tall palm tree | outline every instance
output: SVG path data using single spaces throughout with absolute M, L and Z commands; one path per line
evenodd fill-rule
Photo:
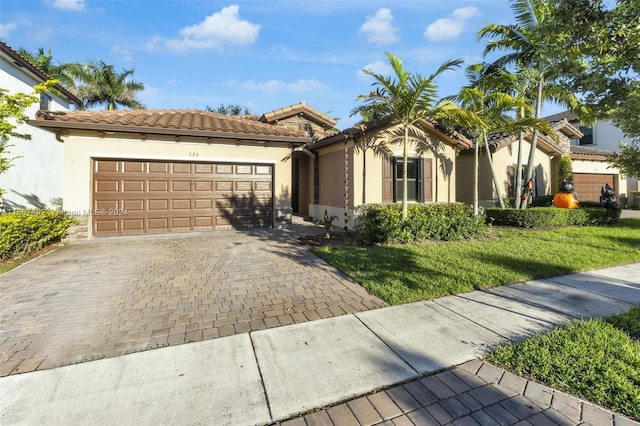
M 39 69 L 47 74 L 51 79 L 59 81 L 61 85 L 68 88 L 74 85 L 73 79 L 69 74 L 70 67 L 74 64 L 58 63 L 54 62 L 53 56 L 50 48 L 46 53 L 44 48 L 40 48 L 35 52 L 31 52 L 24 48 L 19 48 L 18 53 L 32 63 Z
M 120 73 L 115 70 L 113 65 L 109 65 L 101 61 L 84 64 L 77 64 L 71 68 L 70 72 L 76 81 L 76 86 L 70 89 L 74 94 L 82 100 L 82 109 L 100 106 L 105 106 L 107 110 L 115 110 L 121 107 L 136 109 L 145 109 L 144 105 L 136 99 L 136 94 L 144 89 L 144 84 L 129 79 L 135 71 L 125 69 Z
M 451 60 L 442 64 L 435 73 L 426 78 L 419 74 L 412 73 L 404 67 L 401 59 L 395 55 L 387 53 L 385 55 L 394 72 L 394 76 L 388 77 L 367 69 L 362 71 L 373 78 L 375 90 L 365 95 L 360 95 L 356 98 L 363 103 L 359 108 L 364 112 L 378 113 L 385 117 L 390 117 L 398 122 L 403 130 L 403 180 L 402 203 L 402 216 L 403 220 L 407 218 L 407 174 L 409 129 L 422 119 L 429 116 L 437 116 L 441 106 L 436 99 L 438 87 L 435 82 L 436 77 L 445 71 L 455 68 L 461 64 L 463 60 Z
M 513 0 L 512 7 L 516 20 L 516 24 L 509 25 L 489 24 L 482 28 L 478 33 L 478 38 L 495 37 L 486 44 L 485 55 L 498 51 L 508 52 L 493 63 L 502 69 L 511 66 L 521 69 L 528 69 L 535 82 L 535 94 L 533 100 L 533 118 L 540 118 L 542 106 L 544 99 L 544 86 L 558 78 L 559 62 L 569 62 L 577 58 L 578 51 L 567 50 L 563 43 L 562 55 L 558 51 L 559 39 L 557 34 L 550 30 L 554 4 L 546 0 Z M 534 128 L 533 130 L 526 174 L 526 180 L 533 178 L 535 166 L 534 164 L 535 148 L 537 144 L 538 130 Z
M 526 109 L 528 105 L 525 99 L 513 96 L 500 90 L 504 86 L 503 75 L 491 71 L 491 67 L 485 64 L 475 64 L 467 67 L 466 74 L 470 84 L 462 88 L 458 94 L 450 97 L 453 101 L 457 101 L 462 109 L 475 116 L 475 125 L 465 129 L 475 141 L 474 166 L 473 210 L 477 215 L 478 209 L 478 185 L 479 153 L 480 147 L 484 145 L 494 188 L 501 207 L 504 208 L 504 202 L 493 164 L 492 154 L 487 140 L 489 134 L 496 132 L 514 133 L 532 128 L 550 134 L 551 128 L 548 122 L 538 119 L 510 115 L 514 108 Z

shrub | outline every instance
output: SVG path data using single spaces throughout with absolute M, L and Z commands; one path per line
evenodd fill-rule
M 77 222 L 75 219 L 60 211 L 48 210 L 17 210 L 10 213 L 0 214 L 0 261 L 41 249 L 45 246 L 59 241 L 66 236 L 70 225 Z
M 557 226 L 578 225 L 582 226 L 601 225 L 616 223 L 620 216 L 620 210 L 613 210 L 600 207 L 581 207 L 577 209 L 569 209 L 553 207 L 540 207 L 524 209 L 509 209 L 489 208 L 485 209 L 485 214 L 488 222 L 501 226 L 513 226 L 518 227 L 533 228 L 549 226 Z
M 550 207 L 553 205 L 553 201 L 554 195 L 544 195 L 542 196 L 538 196 L 533 198 L 530 205 L 532 207 Z
M 472 238 L 483 235 L 486 230 L 483 216 L 473 216 L 471 206 L 460 204 L 413 204 L 408 206 L 407 221 L 402 221 L 402 210 L 400 204 L 369 204 L 358 207 L 355 231 L 357 241 L 365 245 L 394 242 L 405 243 L 422 240 L 456 240 Z

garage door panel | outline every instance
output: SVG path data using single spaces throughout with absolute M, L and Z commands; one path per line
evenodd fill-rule
M 145 192 L 145 181 L 139 180 L 123 180 L 122 187 L 122 192 L 126 193 L 137 192 Z
M 195 199 L 194 202 L 193 208 L 197 210 L 208 209 L 212 209 L 213 207 L 213 200 L 210 198 L 207 198 L 203 199 Z
M 120 172 L 120 167 L 121 161 L 104 160 L 95 161 L 94 167 L 96 172 Z
M 162 181 L 149 181 L 148 184 L 148 191 L 153 192 L 168 192 L 169 188 L 169 182 L 164 180 Z
M 122 219 L 122 230 L 125 231 L 144 231 L 144 219 L 140 218 L 124 218 L 126 219 Z
M 148 162 L 147 165 L 148 171 L 150 174 L 153 173 L 159 173 L 166 174 L 170 173 L 170 163 Z
M 145 162 L 130 161 L 127 161 L 123 162 L 123 172 L 126 173 L 145 173 L 147 163 Z
M 195 183 L 194 190 L 198 192 L 209 192 L 213 191 L 213 182 L 211 181 L 195 181 Z
M 120 184 L 119 180 L 96 180 L 95 183 L 95 192 L 106 193 L 112 192 L 113 193 L 118 193 L 120 188 Z
M 270 226 L 272 222 L 272 165 L 197 163 L 124 160 L 94 160 L 94 179 L 93 207 L 102 211 L 125 212 L 117 215 L 97 215 L 92 217 L 94 235 L 117 235 L 228 228 L 235 226 Z
M 148 200 L 147 210 L 150 211 L 167 211 L 169 208 L 169 200 L 165 199 L 161 199 L 157 200 Z
M 191 200 L 189 199 L 172 199 L 171 202 L 171 206 L 172 210 L 187 210 L 191 208 Z
M 121 203 L 123 207 L 123 209 L 127 211 L 128 213 L 145 211 L 144 210 L 144 206 L 145 204 L 144 200 L 138 199 L 134 200 L 122 200 Z

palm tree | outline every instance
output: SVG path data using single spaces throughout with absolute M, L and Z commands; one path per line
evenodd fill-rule
M 74 83 L 72 78 L 69 74 L 69 69 L 74 64 L 57 63 L 59 64 L 54 63 L 52 53 L 50 49 L 45 53 L 44 48 L 40 48 L 35 52 L 31 52 L 24 48 L 19 48 L 18 53 L 32 63 L 40 70 L 46 73 L 53 80 L 58 80 L 63 87 L 72 87 Z
M 81 109 L 105 105 L 107 110 L 116 110 L 119 106 L 133 109 L 145 109 L 145 106 L 136 99 L 136 94 L 144 89 L 144 84 L 129 79 L 135 70 L 124 70 L 120 73 L 114 70 L 113 66 L 101 61 L 84 64 L 77 64 L 70 69 L 70 71 L 77 83 L 71 90 L 82 102 Z
M 557 50 L 558 38 L 548 27 L 547 22 L 551 21 L 553 13 L 553 5 L 545 0 L 513 0 L 512 8 L 516 18 L 516 24 L 510 25 L 488 24 L 478 32 L 478 37 L 497 37 L 488 42 L 484 50 L 485 55 L 497 51 L 508 51 L 505 55 L 494 62 L 495 66 L 505 69 L 509 66 L 515 66 L 520 69 L 527 69 L 534 80 L 535 92 L 533 100 L 534 109 L 533 118 L 540 118 L 542 105 L 545 99 L 544 94 L 544 86 L 558 77 L 558 65 L 560 61 L 568 62 L 577 57 L 576 52 L 564 49 L 561 56 Z M 526 180 L 533 178 L 535 148 L 537 144 L 538 130 L 534 128 L 533 131 L 526 173 Z
M 443 63 L 436 72 L 426 78 L 418 74 L 414 74 L 404 67 L 401 59 L 395 55 L 386 53 L 387 58 L 394 72 L 394 76 L 390 77 L 385 76 L 368 69 L 362 71 L 373 78 L 376 89 L 368 94 L 358 96 L 356 99 L 364 103 L 358 108 L 365 113 L 377 113 L 384 117 L 388 117 L 398 122 L 403 130 L 403 180 L 402 203 L 402 217 L 404 221 L 407 217 L 407 175 L 408 153 L 409 129 L 421 120 L 429 116 L 436 116 L 441 108 L 436 99 L 438 87 L 435 83 L 435 78 L 444 71 L 452 69 L 460 65 L 463 60 L 453 60 Z
M 499 183 L 493 166 L 492 155 L 487 139 L 488 135 L 495 132 L 506 132 L 511 133 L 520 129 L 533 127 L 547 131 L 551 130 L 548 123 L 538 120 L 533 120 L 521 118 L 513 118 L 507 114 L 516 107 L 524 108 L 528 105 L 522 100 L 500 91 L 501 82 L 496 74 L 488 72 L 486 64 L 477 64 L 467 67 L 467 74 L 470 84 L 462 88 L 458 94 L 449 98 L 458 102 L 461 108 L 476 116 L 476 125 L 465 129 L 471 136 L 475 142 L 473 182 L 473 205 L 474 213 L 478 214 L 478 183 L 479 155 L 480 147 L 484 145 L 494 187 L 497 196 L 501 207 L 504 208 L 504 204 Z

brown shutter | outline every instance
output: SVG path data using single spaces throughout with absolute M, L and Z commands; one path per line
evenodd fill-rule
M 383 196 L 382 203 L 393 203 L 393 190 L 394 186 L 393 171 L 393 158 L 388 158 L 384 157 L 382 160 L 383 164 Z
M 423 175 L 423 180 L 422 184 L 424 189 L 424 202 L 429 202 L 433 201 L 433 197 L 432 188 L 433 181 L 432 158 L 426 158 L 422 159 L 423 163 L 422 165 Z

